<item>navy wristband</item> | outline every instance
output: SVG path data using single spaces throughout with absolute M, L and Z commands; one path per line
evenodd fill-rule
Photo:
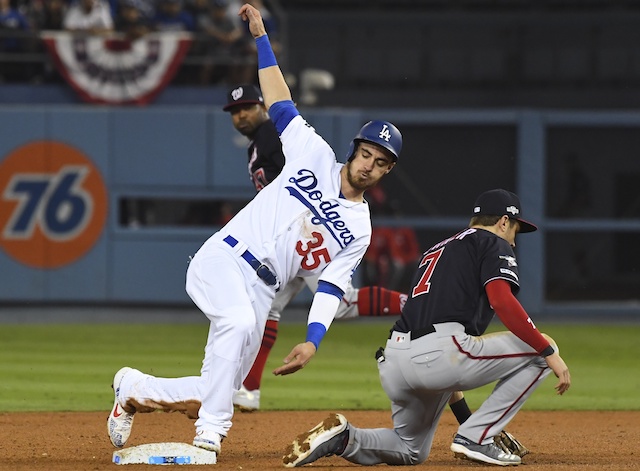
M 551 355 L 556 352 L 555 351 L 553 347 L 550 345 L 538 354 L 541 355 L 539 356 L 546 357 Z
M 258 69 L 261 69 L 269 67 L 278 65 L 272 48 L 267 34 L 259 37 L 255 40 L 257 49 L 258 63 Z
M 313 322 L 308 325 L 306 341 L 313 343 L 317 350 L 321 341 L 326 333 L 326 329 L 324 325 L 318 322 Z

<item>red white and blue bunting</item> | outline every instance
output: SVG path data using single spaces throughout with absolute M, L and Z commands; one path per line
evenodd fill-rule
M 66 32 L 43 31 L 41 36 L 60 73 L 76 91 L 84 101 L 92 103 L 109 104 L 149 104 L 172 79 L 180 66 L 192 42 L 192 37 L 189 33 L 175 32 L 150 33 L 135 41 L 130 41 L 117 35 L 106 36 L 79 35 Z

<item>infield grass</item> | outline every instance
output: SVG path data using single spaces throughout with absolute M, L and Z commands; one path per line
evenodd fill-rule
M 208 325 L 204 324 L 169 325 L 0 325 L 0 411 L 75 411 L 110 410 L 113 398 L 110 384 L 116 369 L 127 365 L 155 375 L 172 377 L 199 374 Z M 303 340 L 306 326 L 282 323 L 276 344 L 269 359 L 262 385 L 262 408 L 271 410 L 304 409 L 388 409 L 389 403 L 379 383 L 374 352 L 384 344 L 391 323 L 357 321 L 334 324 L 311 363 L 303 370 L 285 377 L 275 377 L 270 374 L 295 344 Z M 552 374 L 525 405 L 525 409 L 534 410 L 570 409 L 577 410 L 638 410 L 640 385 L 639 345 L 640 325 L 538 325 L 538 327 L 556 339 L 571 371 L 573 386 L 564 397 L 556 396 L 553 389 L 555 378 Z M 491 386 L 465 393 L 471 407 L 476 408 L 488 394 Z

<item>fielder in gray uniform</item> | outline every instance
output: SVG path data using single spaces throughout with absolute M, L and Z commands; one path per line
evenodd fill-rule
M 418 465 L 428 458 L 439 419 L 453 392 L 473 389 L 498 381 L 497 385 L 478 410 L 459 426 L 451 447 L 457 457 L 500 466 L 521 464 L 521 457 L 495 446 L 494 439 L 513 418 L 533 392 L 552 371 L 559 379 L 554 389 L 561 395 L 570 388 L 570 374 L 555 342 L 548 336 L 539 332 L 515 296 L 519 289 L 518 265 L 513 250 L 516 234 L 536 231 L 536 226 L 522 219 L 519 197 L 505 190 L 497 189 L 480 194 L 475 204 L 469 227 L 432 247 L 424 253 L 414 277 L 408 300 L 400 318 L 393 327 L 385 348 L 377 353 L 381 383 L 392 404 L 393 429 L 361 429 L 351 425 L 342 414 L 332 414 L 311 430 L 299 436 L 287 450 L 282 462 L 288 467 L 302 466 L 325 456 L 338 455 L 351 462 L 366 465 L 384 463 L 392 465 Z M 509 331 L 483 335 L 495 313 Z

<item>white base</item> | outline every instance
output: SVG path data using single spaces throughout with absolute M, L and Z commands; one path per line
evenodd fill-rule
M 131 464 L 172 465 L 192 464 L 193 465 L 205 465 L 216 464 L 216 453 L 199 448 L 188 444 L 175 442 L 165 442 L 140 445 L 119 450 L 114 452 L 112 462 L 118 465 Z

